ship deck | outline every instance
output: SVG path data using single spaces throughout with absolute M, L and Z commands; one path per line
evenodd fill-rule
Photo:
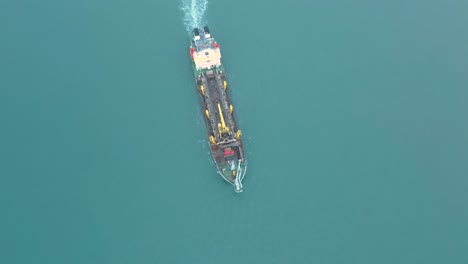
M 235 132 L 237 129 L 236 123 L 233 114 L 230 112 L 229 107 L 231 104 L 229 96 L 227 92 L 224 88 L 223 82 L 225 81 L 224 76 L 221 71 L 214 69 L 201 74 L 202 75 L 201 80 L 202 85 L 204 86 L 205 92 L 203 96 L 205 107 L 209 111 L 210 115 L 210 126 L 212 134 L 214 135 L 217 142 L 221 142 L 225 139 L 233 139 L 235 136 Z M 218 124 L 221 123 L 221 114 L 217 108 L 218 103 L 220 104 L 223 117 L 227 127 L 229 127 L 231 134 L 228 138 L 222 138 L 218 132 Z

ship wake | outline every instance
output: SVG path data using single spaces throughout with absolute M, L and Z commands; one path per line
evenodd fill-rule
M 183 12 L 184 16 L 184 25 L 189 35 L 193 29 L 193 28 L 197 28 L 201 27 L 207 23 L 205 15 L 207 8 L 208 4 L 208 0 L 182 0 L 182 6 L 181 8 Z

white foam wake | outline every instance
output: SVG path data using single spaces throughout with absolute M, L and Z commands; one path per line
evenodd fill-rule
M 208 5 L 208 0 L 182 0 L 182 6 L 181 8 L 184 14 L 184 24 L 189 35 L 194 28 L 203 27 L 207 22 L 205 17 L 205 13 Z

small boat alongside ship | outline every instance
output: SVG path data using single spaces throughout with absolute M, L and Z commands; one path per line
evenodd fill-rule
M 242 133 L 238 126 L 235 116 L 234 107 L 231 98 L 224 68 L 222 63 L 220 46 L 211 35 L 208 26 L 201 28 L 193 28 L 190 52 L 196 84 L 199 95 L 206 128 L 208 141 L 210 146 L 211 153 L 217 168 L 217 173 L 221 175 L 226 181 L 234 186 L 236 192 L 242 192 L 243 187 L 242 182 L 245 176 L 247 169 L 247 162 L 245 157 L 242 139 Z

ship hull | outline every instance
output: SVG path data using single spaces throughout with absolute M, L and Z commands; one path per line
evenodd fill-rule
M 225 74 L 224 67 L 220 59 L 219 45 L 210 36 L 206 27 L 204 32 L 202 32 L 201 37 L 196 35 L 199 31 L 194 30 L 195 34 L 190 47 L 194 75 L 201 108 L 205 123 L 207 136 L 212 157 L 216 165 L 217 172 L 226 181 L 235 187 L 235 192 L 242 192 L 242 181 L 245 177 L 247 169 L 247 162 L 245 158 L 244 148 L 241 135 L 242 135 L 237 123 Z

